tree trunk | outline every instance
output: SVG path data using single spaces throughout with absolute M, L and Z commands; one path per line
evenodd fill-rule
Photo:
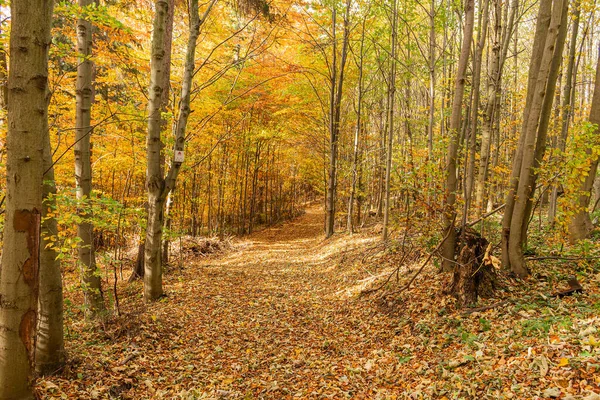
M 510 9 L 510 16 L 503 30 L 501 25 L 502 17 L 502 3 L 498 0 L 494 1 L 495 6 L 494 41 L 492 48 L 491 62 L 486 97 L 487 101 L 484 109 L 481 142 L 481 146 L 479 168 L 475 185 L 475 205 L 479 214 L 483 214 L 484 210 L 485 192 L 485 183 L 488 179 L 491 150 L 492 134 L 495 121 L 494 117 L 500 114 L 497 111 L 500 104 L 501 90 L 501 79 L 503 68 L 507 55 L 509 45 L 513 32 L 515 16 L 518 6 L 518 0 L 513 0 Z
M 435 119 L 435 107 L 436 85 L 436 73 L 435 69 L 436 61 L 436 35 L 435 26 L 436 4 L 435 0 L 430 0 L 429 21 L 429 57 L 428 61 L 429 73 L 429 89 L 428 96 L 429 94 L 428 120 L 427 135 L 428 161 L 433 162 L 433 138 Z M 431 175 L 429 177 L 433 182 L 433 176 Z
M 475 176 L 475 155 L 477 146 L 477 142 L 476 138 L 478 129 L 480 97 L 480 89 L 481 75 L 483 51 L 486 43 L 489 18 L 489 0 L 484 0 L 483 7 L 480 16 L 478 38 L 473 63 L 473 82 L 472 86 L 473 98 L 471 116 L 468 155 L 465 167 L 466 171 L 465 176 L 464 195 L 465 201 L 462 222 L 463 227 L 466 223 L 470 209 Z
M 7 75 L 8 71 L 7 64 L 7 55 L 6 50 L 3 45 L 0 44 L 0 110 L 4 111 L 7 105 L 8 95 Z M 2 118 L 2 122 L 6 122 L 3 114 Z M 2 33 L 0 30 L 0 34 Z M 1 155 L 0 158 L 1 161 Z
M 84 297 L 84 303 L 87 315 L 96 316 L 104 310 L 104 302 L 101 284 L 101 279 L 98 273 L 95 258 L 92 216 L 90 210 L 90 198 L 92 190 L 91 154 L 90 141 L 90 136 L 92 132 L 91 121 L 91 109 L 94 98 L 93 79 L 93 71 L 94 65 L 91 59 L 92 51 L 92 24 L 83 17 L 77 20 L 77 47 L 79 62 L 77 70 L 76 93 L 76 134 L 74 150 L 75 162 L 76 195 L 81 207 L 79 213 L 82 222 L 78 224 L 77 230 L 79 239 L 78 248 L 78 253 Z M 79 6 L 84 9 L 92 4 L 94 0 L 79 0 Z
M 515 196 L 519 181 L 519 177 L 523 154 L 523 150 L 525 135 L 529 121 L 529 115 L 536 85 L 539 70 L 551 16 L 552 4 L 552 0 L 541 0 L 539 8 L 529 71 L 526 99 L 525 107 L 523 112 L 522 133 L 519 137 L 517 148 L 514 153 L 508 191 L 506 198 L 506 205 L 503 217 L 502 238 L 502 263 L 506 268 L 510 268 L 510 262 L 508 254 L 508 247 L 510 231 L 510 226 L 515 200 Z M 527 275 L 527 271 L 519 271 L 523 276 Z
M 592 190 L 596 176 L 600 159 L 597 154 L 592 154 L 592 150 L 589 146 L 586 151 L 591 161 L 587 174 L 584 178 L 579 189 L 578 208 L 569 225 L 570 240 L 574 242 L 588 237 L 593 227 L 589 213 L 589 209 Z M 596 71 L 595 83 L 589 118 L 590 123 L 596 125 L 595 130 L 596 135 L 598 135 L 597 125 L 600 125 L 600 62 L 597 62 Z
M 594 197 L 593 198 L 593 205 L 591 209 L 591 212 L 595 212 L 599 207 L 600 199 L 600 173 L 599 175 L 597 171 L 596 173 L 596 177 L 594 181 L 593 188 Z
M 392 0 L 392 26 L 390 48 L 391 55 L 390 60 L 390 71 L 388 85 L 388 97 L 387 101 L 388 123 L 388 132 L 387 143 L 385 183 L 385 191 L 384 216 L 382 232 L 382 240 L 388 240 L 388 228 L 389 224 L 390 202 L 391 168 L 392 168 L 393 148 L 394 118 L 394 113 L 396 86 L 396 54 L 397 32 L 397 0 Z
M 337 163 L 341 114 L 341 108 L 342 92 L 344 80 L 344 75 L 349 43 L 350 26 L 349 21 L 351 4 L 351 0 L 347 0 L 344 18 L 344 25 L 342 49 L 339 71 L 337 71 L 336 18 L 336 13 L 335 4 L 333 7 L 332 17 L 333 31 L 332 35 L 333 41 L 333 58 L 331 70 L 330 115 L 330 155 L 328 177 L 326 204 L 326 216 L 325 233 L 327 238 L 331 237 L 334 233 L 337 178 Z
M 164 200 L 161 200 L 161 195 L 164 189 L 163 168 L 161 157 L 162 141 L 161 143 L 162 117 L 164 110 L 164 93 L 167 89 L 169 83 L 164 71 L 168 66 L 166 62 L 165 36 L 168 29 L 168 17 L 170 6 L 168 0 L 157 0 L 155 4 L 155 14 L 152 37 L 150 86 L 148 108 L 147 163 L 148 215 L 145 248 L 144 296 L 146 300 L 155 300 L 163 295 L 162 284 L 162 272 L 160 252 L 162 237 L 162 229 L 164 221 Z
M 474 20 L 474 0 L 467 0 L 465 4 L 465 21 L 462 45 L 457 70 L 455 81 L 455 88 L 449 130 L 450 128 L 450 141 L 448 147 L 445 172 L 446 176 L 443 219 L 444 233 L 448 236 L 442 248 L 443 264 L 444 270 L 450 271 L 455 259 L 456 234 L 454 224 L 456 217 L 456 210 L 455 205 L 456 201 L 457 179 L 456 164 L 459 145 L 466 74 L 473 34 Z
M 358 67 L 359 72 L 358 83 L 358 92 L 356 112 L 357 116 L 356 126 L 354 136 L 352 166 L 352 178 L 351 189 L 348 204 L 347 227 L 348 233 L 354 233 L 353 222 L 353 210 L 358 178 L 359 142 L 362 120 L 363 83 L 363 70 L 364 48 L 365 33 L 366 15 L 363 20 L 360 47 Z
M 526 128 L 522 131 L 523 145 L 519 147 L 522 154 L 519 172 L 513 172 L 518 178 L 517 184 L 513 191 L 513 204 L 510 214 L 505 214 L 505 218 L 510 218 L 508 232 L 503 232 L 504 239 L 508 239 L 506 250 L 508 254 L 503 257 L 508 261 L 513 272 L 517 275 L 523 277 L 530 274 L 525 265 L 523 246 L 526 236 L 528 220 L 531 212 L 532 204 L 532 197 L 534 193 L 536 180 L 535 170 L 539 165 L 545 151 L 546 136 L 551 108 L 566 32 L 566 18 L 568 6 L 568 0 L 555 0 L 552 6 L 550 24 L 540 44 L 543 48 L 542 55 L 537 73 L 534 74 L 535 82 L 529 113 L 524 121 Z M 536 45 L 534 41 L 534 55 Z M 540 14 L 546 12 L 541 10 Z
M 40 257 L 40 281 L 38 309 L 38 319 L 36 343 L 36 371 L 42 375 L 51 374 L 59 370 L 65 360 L 63 326 L 63 292 L 60 262 L 57 258 L 57 254 L 49 237 L 58 234 L 58 224 L 56 218 L 47 216 L 49 210 L 55 210 L 56 204 L 54 197 L 56 190 L 52 161 L 50 139 L 46 133 L 44 147 L 44 170 L 47 171 L 44 176 L 44 203 L 42 209 L 41 242 Z
M 577 40 L 581 10 L 578 0 L 574 5 L 574 9 L 568 61 L 565 78 L 565 84 L 563 92 L 562 111 L 562 121 L 561 130 L 558 141 L 559 158 L 563 155 L 566 147 L 566 143 L 570 121 L 573 113 L 572 106 L 574 95 L 573 89 L 575 81 L 576 71 L 574 70 L 577 45 Z M 548 213 L 548 219 L 552 225 L 554 225 L 557 209 L 558 189 L 558 185 L 553 185 Z
M 164 229 L 168 231 L 171 229 L 172 223 L 172 219 L 171 214 L 174 200 L 173 196 L 173 192 L 170 192 L 167 196 L 165 210 L 165 222 Z M 162 244 L 161 257 L 161 261 L 162 265 L 167 265 L 169 262 L 169 252 L 170 242 L 168 238 L 164 238 Z
M 51 41 L 50 32 L 52 19 L 53 1 L 34 2 L 23 0 L 12 0 L 11 5 L 10 62 L 8 85 L 9 90 L 8 131 L 6 141 L 8 151 L 6 165 L 7 172 L 6 201 L 2 259 L 0 274 L 0 291 L 2 298 L 0 305 L 0 394 L 1 399 L 33 399 L 32 387 L 39 287 L 40 247 L 40 231 L 43 191 L 44 159 L 43 155 L 44 143 L 48 130 L 48 51 Z
M 174 189 L 177 177 L 183 162 L 175 157 L 164 179 L 163 174 L 160 152 L 162 146 L 161 137 L 161 127 L 162 95 L 168 83 L 164 73 L 165 63 L 165 43 L 164 39 L 170 4 L 164 0 L 157 0 L 152 43 L 151 79 L 148 109 L 147 170 L 148 201 L 149 205 L 145 251 L 144 297 L 148 301 L 156 300 L 163 295 L 162 282 L 162 270 L 160 250 L 164 220 L 164 207 L 167 195 Z M 195 65 L 195 50 L 201 24 L 205 21 L 216 0 L 211 0 L 201 20 L 198 13 L 198 0 L 190 0 L 190 32 L 187 46 L 180 101 L 178 119 L 175 128 L 174 154 L 183 153 L 185 142 L 185 134 L 189 115 L 191 111 L 190 106 L 191 87 Z

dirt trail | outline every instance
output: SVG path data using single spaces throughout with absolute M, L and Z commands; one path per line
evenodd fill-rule
M 125 316 L 95 326 L 84 322 L 83 316 L 67 311 L 67 350 L 69 362 L 60 375 L 38 380 L 37 390 L 40 398 L 117 399 L 361 399 L 390 398 L 402 392 L 403 381 L 391 378 L 387 369 L 398 366 L 396 353 L 390 349 L 398 322 L 372 308 L 370 301 L 350 300 L 342 290 L 355 284 L 358 279 L 368 275 L 363 267 L 355 268 L 351 262 L 352 255 L 360 255 L 365 243 L 375 239 L 364 235 L 339 235 L 324 241 L 322 228 L 323 218 L 321 207 L 314 206 L 296 220 L 257 233 L 237 241 L 233 249 L 225 254 L 185 261 L 182 269 L 175 268 L 164 274 L 167 297 L 149 305 L 143 304 L 141 282 L 122 287 L 121 307 Z
M 170 394 L 180 389 L 195 389 L 198 394 L 236 398 L 373 398 L 377 392 L 386 393 L 385 389 L 369 382 L 365 368 L 370 369 L 368 359 L 372 352 L 380 351 L 393 334 L 390 322 L 380 314 L 340 297 L 336 293 L 342 278 L 335 256 L 341 249 L 323 239 L 322 229 L 323 215 L 319 207 L 311 207 L 304 215 L 289 223 L 254 234 L 237 244 L 234 252 L 219 258 L 202 261 L 196 266 L 185 269 L 184 277 L 172 277 L 178 281 L 165 283 L 170 295 L 164 307 L 159 307 L 157 320 L 163 333 L 169 336 L 160 349 L 150 347 L 148 358 L 160 372 L 153 378 L 165 380 L 159 385 Z M 180 371 L 188 373 L 190 377 L 184 378 Z M 145 340 L 138 343 L 145 347 Z

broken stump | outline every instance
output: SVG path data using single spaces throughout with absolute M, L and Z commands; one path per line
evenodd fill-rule
M 453 267 L 452 278 L 448 288 L 445 292 L 455 297 L 459 307 L 471 307 L 475 305 L 478 298 L 484 298 L 491 297 L 498 285 L 496 271 L 492 263 L 487 262 L 486 251 L 489 245 L 488 241 L 472 229 L 468 228 L 458 233 L 457 248 L 456 253 L 458 256 Z

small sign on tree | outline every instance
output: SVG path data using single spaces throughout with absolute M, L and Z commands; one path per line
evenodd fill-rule
M 175 150 L 174 157 L 174 162 L 177 163 L 183 163 L 184 161 L 184 151 L 182 150 Z

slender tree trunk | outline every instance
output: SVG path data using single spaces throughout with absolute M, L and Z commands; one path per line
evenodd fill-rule
M 593 187 L 597 172 L 600 159 L 598 155 L 592 153 L 592 149 L 589 147 L 585 149 L 591 161 L 587 175 L 584 178 L 579 189 L 580 194 L 578 198 L 578 209 L 569 224 L 569 229 L 570 239 L 573 241 L 584 239 L 588 237 L 593 227 L 589 212 L 590 201 Z M 596 129 L 595 134 L 598 135 L 598 125 L 600 125 L 600 62 L 598 62 L 596 69 L 595 83 L 589 117 L 589 122 L 596 125 Z
M 0 44 L 0 110 L 4 113 L 5 112 L 7 104 L 8 96 L 7 73 L 8 73 L 7 62 L 7 54 L 6 50 L 3 45 Z M 0 115 L 2 122 L 5 122 L 5 114 Z M 0 17 L 4 19 L 3 13 L 0 13 Z M 4 151 L 4 149 L 0 149 L 0 151 Z M 2 33 L 0 30 L 0 34 Z M 1 161 L 1 154 L 0 159 Z
M 52 161 L 50 139 L 46 133 L 44 145 L 44 168 L 46 172 L 44 176 L 44 203 L 42 209 L 41 242 L 40 257 L 40 280 L 38 310 L 38 321 L 36 343 L 36 371 L 42 375 L 50 374 L 59 370 L 65 360 L 63 326 L 63 292 L 60 262 L 57 258 L 57 254 L 49 237 L 58 235 L 58 224 L 55 217 L 48 216 L 48 210 L 54 210 L 56 205 L 54 197 L 56 190 Z
M 435 0 L 430 0 L 429 21 L 429 61 L 429 103 L 428 112 L 429 110 L 427 131 L 428 133 L 427 141 L 428 153 L 428 160 L 430 163 L 433 159 L 433 138 L 435 119 L 435 108 L 436 86 L 436 73 L 435 69 L 436 61 L 436 41 L 435 20 L 436 10 L 435 8 L 436 4 Z M 432 176 L 429 178 L 433 180 Z
M 208 172 L 207 193 L 208 202 L 207 207 L 208 208 L 207 213 L 207 235 L 212 236 L 214 224 L 213 226 L 213 210 L 212 187 L 212 180 L 213 175 L 212 164 L 212 152 L 210 152 L 208 156 L 208 164 L 207 168 Z
M 353 210 L 357 184 L 358 176 L 358 166 L 359 140 L 362 127 L 362 112 L 363 90 L 363 68 L 364 48 L 365 32 L 366 16 L 363 20 L 360 47 L 359 60 L 358 67 L 359 71 L 358 84 L 358 92 L 356 112 L 357 116 L 356 126 L 354 134 L 352 170 L 352 182 L 348 205 L 347 228 L 348 233 L 353 233 Z
M 559 158 L 564 152 L 566 147 L 566 143 L 570 121 L 573 113 L 572 107 L 574 95 L 574 85 L 576 73 L 574 69 L 580 18 L 581 12 L 581 8 L 578 0 L 575 1 L 573 11 L 572 28 L 569 47 L 569 53 L 565 78 L 565 85 L 563 90 L 562 109 L 562 121 L 561 130 L 558 141 Z M 558 185 L 553 184 L 548 213 L 548 219 L 553 226 L 557 211 Z
M 465 4 L 465 21 L 462 45 L 455 80 L 455 88 L 449 129 L 450 131 L 450 140 L 448 147 L 445 172 L 446 176 L 443 219 L 444 233 L 447 238 L 442 248 L 443 264 L 444 270 L 450 270 L 453 265 L 455 256 L 456 234 L 454 226 L 454 222 L 456 218 L 456 209 L 455 205 L 456 201 L 457 179 L 457 158 L 460 136 L 464 93 L 466 77 L 466 73 L 472 41 L 474 24 L 474 0 L 467 0 Z
M 336 184 L 337 150 L 338 145 L 337 140 L 337 128 L 335 124 L 335 111 L 337 68 L 337 34 L 336 36 L 337 12 L 336 5 L 333 3 L 332 10 L 332 58 L 330 80 L 330 99 L 329 122 L 330 139 L 329 142 L 329 165 L 326 180 L 327 186 L 325 204 L 325 235 L 327 239 L 332 236 L 334 232 L 335 220 L 335 188 Z
M 160 135 L 161 131 L 161 104 L 162 94 L 167 84 L 163 71 L 164 67 L 164 37 L 169 6 L 165 0 L 157 0 L 153 37 L 150 93 L 148 109 L 148 127 L 147 152 L 148 160 L 147 179 L 149 208 L 146 240 L 144 288 L 145 299 L 150 301 L 158 299 L 163 295 L 162 282 L 162 269 L 160 251 L 162 232 L 164 221 L 164 207 L 167 196 L 174 188 L 183 161 L 175 157 L 164 179 L 160 156 L 160 150 L 162 146 Z M 216 0 L 212 0 L 201 19 L 198 13 L 198 0 L 190 0 L 190 19 L 189 34 L 183 75 L 178 117 L 175 130 L 174 154 L 183 153 L 185 142 L 185 135 L 190 109 L 191 86 L 195 67 L 195 52 L 200 26 L 206 19 Z
M 161 131 L 163 126 L 162 115 L 164 111 L 164 94 L 169 84 L 164 72 L 168 66 L 166 62 L 165 36 L 168 29 L 168 17 L 170 6 L 168 0 L 156 0 L 152 39 L 150 84 L 148 108 L 147 162 L 148 216 L 146 231 L 145 250 L 144 296 L 147 301 L 155 300 L 163 295 L 162 282 L 162 271 L 160 251 L 162 239 L 162 231 L 164 220 L 164 211 L 161 196 L 164 190 L 163 167 L 161 157 L 162 144 L 161 139 Z
M 473 83 L 472 87 L 473 97 L 470 127 L 469 144 L 469 148 L 467 160 L 464 193 L 465 199 L 462 226 L 466 224 L 470 209 L 475 176 L 475 155 L 477 148 L 477 142 L 476 138 L 478 130 L 479 116 L 480 92 L 481 73 L 482 65 L 483 51 L 485 46 L 487 35 L 489 16 L 489 0 L 484 0 L 480 17 L 478 37 L 473 63 Z
M 510 8 L 510 16 L 503 29 L 502 26 L 502 3 L 498 0 L 494 1 L 495 7 L 494 42 L 492 46 L 492 52 L 490 69 L 486 95 L 487 101 L 486 105 L 484 109 L 482 130 L 481 147 L 479 168 L 475 186 L 475 202 L 476 208 L 481 215 L 484 211 L 485 191 L 485 183 L 488 179 L 489 175 L 489 166 L 491 150 L 492 133 L 495 122 L 495 116 L 499 116 L 498 109 L 500 105 L 501 89 L 501 78 L 511 38 L 513 36 L 515 16 L 518 6 L 518 0 L 512 0 Z M 508 4 L 506 4 L 504 9 L 506 15 Z
M 591 212 L 595 212 L 599 208 L 600 204 L 600 175 L 597 170 L 596 175 L 596 177 L 593 186 L 593 192 L 594 194 Z
M 384 209 L 384 217 L 382 233 L 382 238 L 384 241 L 388 239 L 390 204 L 390 195 L 391 173 L 393 153 L 394 114 L 396 83 L 396 54 L 397 32 L 397 0 L 392 0 L 392 20 L 390 50 L 391 54 L 390 61 L 390 70 L 388 86 L 388 98 L 387 102 L 388 122 L 388 129 L 386 161 Z
M 513 191 L 513 203 L 510 216 L 505 213 L 505 217 L 510 219 L 507 248 L 508 255 L 503 258 L 508 259 L 510 267 L 515 274 L 522 277 L 528 275 L 523 254 L 523 246 L 526 235 L 528 222 L 532 206 L 532 199 L 535 189 L 536 179 L 535 170 L 539 165 L 545 151 L 546 136 L 558 71 L 562 55 L 566 33 L 566 20 L 568 5 L 568 0 L 556 0 L 548 7 L 552 7 L 550 23 L 540 44 L 543 48 L 539 67 L 534 76 L 536 81 L 533 87 L 533 92 L 525 129 L 522 131 L 523 145 L 519 148 L 522 153 L 518 177 L 518 183 Z M 536 43 L 534 42 L 534 56 L 536 53 Z M 546 12 L 541 9 L 540 14 Z M 543 2 L 540 7 L 544 6 Z
M 45 137 L 48 133 L 48 51 L 51 41 L 50 33 L 52 20 L 53 1 L 32 2 L 25 0 L 12 0 L 11 5 L 10 62 L 8 85 L 8 120 L 6 174 L 6 200 L 2 258 L 0 273 L 0 293 L 2 297 L 0 304 L 0 399 L 34 399 L 32 390 L 39 287 L 39 274 L 41 245 L 40 237 L 43 190 L 44 160 L 43 153 Z
M 101 278 L 98 273 L 95 258 L 93 234 L 94 227 L 91 221 L 90 200 L 92 189 L 91 155 L 90 138 L 92 132 L 91 121 L 91 109 L 94 98 L 93 79 L 93 72 L 94 64 L 91 58 L 92 52 L 92 24 L 82 16 L 77 23 L 77 49 L 79 57 L 79 62 L 77 70 L 76 95 L 76 134 L 74 150 L 75 158 L 76 195 L 81 204 L 80 216 L 82 220 L 78 225 L 77 230 L 80 240 L 78 244 L 78 256 L 80 265 L 86 312 L 92 316 L 96 316 L 104 310 L 104 302 L 101 284 Z M 79 0 L 79 6 L 84 9 L 93 4 L 93 0 Z
M 331 73 L 331 82 L 330 129 L 330 154 L 327 191 L 326 204 L 326 237 L 328 238 L 332 236 L 334 232 L 335 220 L 335 211 L 337 180 L 337 164 L 341 115 L 341 107 L 343 83 L 349 44 L 350 27 L 349 23 L 351 0 L 347 0 L 343 26 L 343 35 L 342 50 L 339 68 L 339 72 L 337 69 L 336 20 L 336 15 L 335 4 L 333 8 L 333 32 L 332 36 L 333 40 L 333 59 Z
M 545 45 L 545 41 L 550 22 L 552 7 L 552 0 L 541 0 L 538 14 L 528 78 L 527 90 L 525 107 L 523 112 L 522 133 L 519 137 L 517 148 L 514 153 L 511 172 L 506 200 L 506 205 L 503 216 L 502 239 L 502 263 L 505 267 L 510 268 L 510 264 L 508 247 L 512 215 L 514 208 L 516 191 L 519 184 L 519 178 L 523 155 L 523 148 L 527 130 L 527 126 L 530 120 L 529 115 L 536 86 L 537 78 L 541 63 Z M 518 273 L 523 276 L 527 275 L 527 271 L 519 271 Z
M 168 231 L 171 229 L 172 223 L 172 219 L 171 215 L 174 199 L 174 192 L 170 192 L 167 196 L 165 204 L 165 218 L 164 229 Z M 164 238 L 162 242 L 161 261 L 162 265 L 167 265 L 169 262 L 169 253 L 170 241 L 168 238 Z

